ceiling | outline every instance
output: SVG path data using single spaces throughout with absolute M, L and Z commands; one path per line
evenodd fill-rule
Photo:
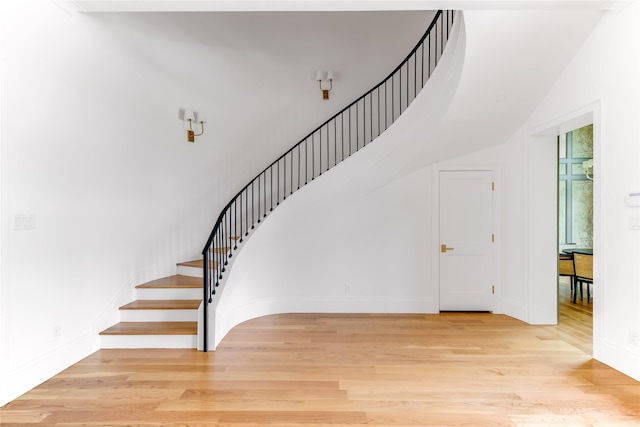
M 145 12 L 162 11 L 166 12 L 191 11 L 379 11 L 402 10 L 432 10 L 445 9 L 468 10 L 618 10 L 633 2 L 630 0 L 373 0 L 369 1 L 357 0 L 198 0 L 81 0 L 74 1 L 55 0 L 60 6 L 86 12 Z

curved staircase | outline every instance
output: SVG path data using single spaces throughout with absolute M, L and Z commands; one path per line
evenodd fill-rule
M 202 259 L 178 264 L 178 275 L 156 280 L 136 287 L 137 300 L 120 308 L 122 321 L 101 333 L 102 348 L 156 348 L 198 347 L 198 335 L 202 336 L 201 348 L 207 352 L 210 330 L 208 308 L 218 287 L 222 284 L 241 245 L 269 214 L 291 195 L 366 146 L 388 129 L 407 109 L 430 78 L 444 52 L 454 21 L 454 12 L 439 10 L 423 36 L 402 62 L 384 80 L 315 129 L 261 172 L 234 196 L 221 212 L 202 252 Z M 202 319 L 197 317 L 201 307 Z
M 227 277 L 236 253 L 241 245 L 266 218 L 291 195 L 353 155 L 384 133 L 407 109 L 416 98 L 432 75 L 441 59 L 453 28 L 455 12 L 438 10 L 424 34 L 404 60 L 382 81 L 315 129 L 262 171 L 233 197 L 221 212 L 203 249 L 203 266 L 208 262 L 217 262 L 218 269 L 203 268 L 203 289 L 202 350 L 207 351 L 211 331 L 216 329 L 215 321 L 210 323 L 208 306 L 213 303 L 216 290 Z M 227 253 L 216 252 L 215 248 L 231 240 L 231 236 L 238 236 Z

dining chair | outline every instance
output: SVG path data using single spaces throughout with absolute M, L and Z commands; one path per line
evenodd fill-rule
M 574 289 L 575 273 L 573 262 L 573 256 L 570 254 L 566 254 L 560 253 L 558 263 L 558 272 L 559 276 L 570 276 L 570 282 L 571 290 L 573 293 Z
M 573 253 L 573 260 L 575 276 L 575 281 L 576 289 L 579 283 L 580 285 L 580 294 L 582 300 L 582 284 L 586 282 L 587 288 L 588 303 L 590 300 L 590 289 L 589 285 L 593 283 L 593 255 L 578 253 Z M 573 302 L 576 303 L 577 288 L 574 293 L 574 297 Z

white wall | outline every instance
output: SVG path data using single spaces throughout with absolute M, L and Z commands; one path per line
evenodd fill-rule
M 49 2 L 1 1 L 0 92 L 2 270 L 0 293 L 0 404 L 8 401 L 97 348 L 97 332 L 116 318 L 116 306 L 128 299 L 134 284 L 174 272 L 175 262 L 196 256 L 218 210 L 266 159 L 273 159 L 293 143 L 287 135 L 306 131 L 385 76 L 412 47 L 429 18 L 409 14 L 367 20 L 352 16 L 343 25 L 393 43 L 382 48 L 365 37 L 358 50 L 377 60 L 363 63 L 364 74 L 348 74 L 361 60 L 344 44 L 334 42 L 305 51 L 308 62 L 293 70 L 278 67 L 278 55 L 288 51 L 285 38 L 259 48 L 273 47 L 268 56 L 251 51 L 251 38 L 225 49 L 237 36 L 229 32 L 193 45 L 189 36 L 174 45 L 162 38 L 152 42 L 160 33 L 192 34 L 182 25 L 145 24 L 147 16 L 68 15 Z M 638 112 L 637 79 L 637 4 L 605 19 L 572 65 L 573 74 L 565 75 L 521 130 L 511 120 L 506 131 L 499 118 L 520 104 L 530 113 L 541 99 L 517 97 L 513 104 L 491 109 L 499 132 L 483 126 L 475 144 L 466 145 L 469 133 L 447 133 L 438 142 L 446 150 L 417 157 L 416 163 L 386 172 L 368 193 L 357 193 L 346 215 L 333 211 L 334 218 L 354 226 L 345 233 L 336 232 L 307 250 L 317 258 L 304 257 L 305 276 L 287 275 L 286 289 L 295 294 L 309 273 L 327 272 L 314 297 L 326 296 L 325 288 L 354 308 L 354 301 L 387 299 L 393 308 L 399 303 L 427 310 L 433 302 L 430 268 L 422 262 L 430 253 L 431 164 L 497 144 L 496 156 L 503 159 L 503 218 L 502 273 L 504 308 L 523 308 L 529 303 L 524 285 L 525 156 L 526 133 L 599 99 L 602 106 L 602 164 L 595 164 L 602 172 L 602 252 L 617 253 L 624 246 L 624 256 L 603 258 L 598 272 L 612 292 L 595 298 L 606 320 L 596 323 L 598 358 L 625 372 L 637 372 L 637 349 L 629 345 L 629 331 L 638 324 L 639 300 L 637 282 L 638 239 L 625 225 L 634 211 L 620 204 L 620 195 L 638 184 Z M 256 96 L 257 112 L 269 111 L 267 132 L 244 131 L 241 113 L 243 102 L 234 103 L 236 114 L 225 113 L 226 86 L 243 87 L 226 77 L 236 74 Z M 181 106 L 207 111 L 213 131 L 193 145 L 187 144 L 177 114 Z M 572 53 L 593 19 L 572 19 L 572 30 L 557 47 L 547 30 L 547 46 L 535 55 L 539 58 L 548 50 Z M 334 67 L 339 75 L 330 105 L 322 103 L 313 78 L 316 68 Z M 502 88 L 495 83 L 478 86 L 464 72 L 460 81 L 480 100 L 494 101 Z M 190 64 L 207 44 L 219 43 L 224 53 L 224 70 L 212 62 Z M 449 126 L 458 130 L 473 122 L 462 99 L 449 110 Z M 380 286 L 400 286 L 404 300 L 394 300 L 384 293 L 373 297 L 361 286 L 375 281 Z M 36 230 L 13 231 L 10 220 L 17 214 L 36 214 Z M 236 49 L 253 57 L 255 66 L 248 75 L 232 66 Z M 407 207 L 408 215 L 383 209 L 360 227 L 359 216 L 377 210 L 391 200 Z M 515 69 L 539 75 L 550 65 L 527 60 Z M 401 228 L 382 227 L 383 246 L 370 232 L 393 219 Z M 252 146 L 257 154 L 244 165 L 238 154 Z M 484 163 L 492 150 L 459 161 Z M 141 24 L 149 38 L 127 32 Z M 314 22 L 318 32 L 331 16 L 323 15 Z M 333 250 L 349 241 L 350 249 L 339 256 Z M 393 254 L 397 259 L 380 263 L 379 253 Z M 404 164 L 405 155 L 392 153 L 394 164 Z M 335 261 L 338 275 L 327 271 L 327 261 Z M 473 20 L 475 29 L 482 30 L 480 11 Z M 261 282 L 257 281 L 241 292 L 256 292 Z M 543 84 L 534 91 L 541 97 L 549 89 Z M 202 69 L 225 73 L 218 80 Z M 300 52 L 306 41 L 299 39 L 293 52 Z M 255 278 L 276 271 L 251 271 Z M 503 78 L 509 89 L 519 82 Z M 158 51 L 163 44 L 170 52 L 165 56 Z M 348 299 L 344 293 L 344 284 L 351 285 Z M 181 78 L 190 67 L 196 74 Z M 290 118 L 290 124 L 277 119 L 282 115 Z M 412 197 L 424 190 L 425 199 Z M 249 270 L 237 269 L 238 278 Z M 552 22 L 567 22 L 564 15 Z M 232 129 L 243 129 L 239 138 Z M 282 265 L 264 262 L 265 267 Z M 380 170 L 367 168 L 365 174 Z
M 433 13 L 295 14 L 176 14 L 79 14 L 58 8 L 52 1 L 0 1 L 0 133 L 2 168 L 2 280 L 0 288 L 0 405 L 10 400 L 99 348 L 98 332 L 118 320 L 117 308 L 131 299 L 134 285 L 175 273 L 175 263 L 197 258 L 219 210 L 255 173 L 337 109 L 380 80 L 396 66 L 420 36 Z M 178 115 L 180 107 L 208 113 L 207 132 L 190 145 Z M 316 68 L 335 68 L 337 79 L 330 101 L 323 101 L 314 79 Z M 14 215 L 33 214 L 36 218 L 36 229 L 18 232 L 11 225 Z
M 594 157 L 599 173 L 594 183 L 595 214 L 594 223 L 595 279 L 594 294 L 594 358 L 640 380 L 640 348 L 632 342 L 632 336 L 640 330 L 640 240 L 640 233 L 629 228 L 630 218 L 640 216 L 640 209 L 624 206 L 624 194 L 640 187 L 640 127 L 640 82 L 637 77 L 640 73 L 640 5 L 635 3 L 616 13 L 608 12 L 585 41 L 531 115 L 504 144 L 456 159 L 452 163 L 485 163 L 493 159 L 501 163 L 503 172 L 502 207 L 502 282 L 503 306 L 505 313 L 530 323 L 553 324 L 557 321 L 557 284 L 555 255 L 557 215 L 557 135 L 594 122 Z
M 592 116 L 594 125 L 594 160 L 599 173 L 594 182 L 594 357 L 635 378 L 640 380 L 640 347 L 632 342 L 632 336 L 640 331 L 640 271 L 640 232 L 630 229 L 630 218 L 640 216 L 638 208 L 625 207 L 624 198 L 626 193 L 640 188 L 640 133 L 638 117 L 640 117 L 640 82 L 637 77 L 640 73 L 640 4 L 635 2 L 617 13 L 608 13 L 577 54 L 523 128 L 523 133 L 513 137 L 507 144 L 531 150 L 539 130 L 561 132 L 560 127 L 575 118 Z M 545 187 L 534 178 L 539 171 L 544 174 L 553 166 L 530 167 L 526 158 L 521 167 L 526 176 L 525 206 L 532 208 L 548 206 L 556 202 L 543 194 Z M 548 270 L 548 266 L 532 258 L 528 268 Z M 555 284 L 547 281 L 535 284 L 548 292 Z M 540 243 L 540 239 L 532 237 L 529 243 L 534 246 Z
M 596 201 L 598 205 L 595 230 L 596 274 L 594 336 L 594 357 L 635 378 L 640 378 L 640 354 L 630 337 L 639 330 L 640 290 L 638 232 L 629 230 L 629 216 L 638 215 L 637 208 L 624 207 L 624 193 L 639 189 L 638 109 L 638 4 L 633 4 L 615 14 L 609 12 L 589 35 L 599 16 L 588 16 L 570 21 L 583 32 L 567 50 L 554 51 L 551 57 L 541 57 L 543 49 L 524 61 L 530 69 L 519 79 L 519 85 L 537 85 L 536 74 L 562 63 L 531 96 L 500 97 L 500 91 L 477 94 L 478 90 L 500 83 L 484 74 L 480 80 L 473 80 L 475 68 L 466 59 L 481 56 L 469 46 L 456 98 L 439 130 L 424 137 L 423 151 L 414 156 L 413 163 L 394 163 L 395 175 L 382 165 L 362 160 L 367 150 L 348 167 L 362 175 L 346 189 L 331 178 L 344 173 L 339 167 L 289 200 L 256 233 L 239 256 L 217 308 L 216 343 L 234 323 L 258 315 L 283 311 L 431 311 L 437 308 L 437 293 L 429 265 L 424 263 L 437 243 L 430 232 L 430 210 L 432 165 L 499 165 L 501 172 L 501 295 L 503 312 L 532 323 L 554 324 L 557 320 L 557 292 L 555 232 L 555 162 L 545 163 L 555 151 L 552 138 L 568 123 L 592 117 L 596 131 Z M 480 116 L 488 114 L 495 126 L 481 125 L 475 133 L 477 118 L 465 102 L 467 95 Z M 486 30 L 480 24 L 483 13 L 465 13 L 471 32 Z M 411 135 L 399 131 L 387 143 L 412 146 Z M 508 109 L 523 107 L 526 114 L 508 115 Z M 571 15 L 552 15 L 558 24 Z M 460 143 L 470 154 L 460 156 Z M 503 12 L 503 20 L 517 15 Z M 306 190 L 315 192 L 314 198 L 306 197 Z M 511 20 L 507 25 L 518 35 Z M 507 99 L 507 106 L 496 105 Z
M 211 316 L 215 334 L 210 341 L 216 345 L 232 327 L 243 321 L 257 316 L 281 312 L 437 312 L 436 284 L 429 281 L 432 254 L 430 189 L 431 171 L 428 167 L 405 174 L 402 169 L 442 123 L 459 82 L 463 66 L 466 40 L 462 15 L 458 14 L 445 52 L 437 68 L 418 97 L 393 125 L 370 145 L 295 193 L 261 224 L 245 244 L 216 300 L 215 315 Z
M 1 402 L 6 402 L 98 348 L 98 331 L 117 321 L 117 307 L 131 298 L 134 284 L 175 272 L 175 263 L 193 256 L 208 230 L 212 205 L 205 196 L 216 190 L 212 183 L 203 188 L 194 184 L 202 181 L 212 153 L 211 137 L 205 136 L 197 146 L 184 143 L 184 134 L 177 118 L 178 107 L 203 105 L 206 101 L 188 87 L 181 87 L 86 16 L 70 16 L 49 2 L 3 2 L 2 101 L 2 330 L 0 358 Z M 24 214 L 35 215 L 36 227 L 32 230 L 16 231 L 12 225 L 13 217 Z

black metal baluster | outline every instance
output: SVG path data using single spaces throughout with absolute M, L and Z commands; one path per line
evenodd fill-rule
M 225 214 L 219 218 L 218 223 L 218 231 L 217 235 L 218 241 L 218 247 L 225 247 L 227 246 L 224 242 L 225 224 L 226 212 L 225 210 Z M 224 266 L 224 258 L 220 258 L 220 263 L 219 265 L 220 269 L 219 271 L 220 275 L 220 279 L 222 279 L 222 274 L 225 271 Z M 226 252 L 225 255 L 226 257 Z
M 359 149 L 359 112 L 358 103 L 357 101 L 355 106 L 356 108 L 356 125 L 355 123 L 356 129 L 356 153 Z
M 344 155 L 344 111 L 341 115 L 341 161 L 344 160 L 345 156 Z
M 338 119 L 336 116 L 336 120 L 333 123 L 333 166 L 337 165 L 338 163 Z
M 237 236 L 237 232 L 235 228 L 236 227 L 236 223 L 235 218 L 236 218 L 236 214 L 235 210 L 237 210 L 236 205 L 236 201 L 234 200 L 231 205 L 230 208 L 229 221 L 230 219 L 230 236 L 233 237 Z M 234 244 L 234 245 L 231 246 L 235 246 L 235 240 L 233 238 Z M 234 247 L 233 247 L 234 250 L 238 248 Z
M 366 117 L 367 119 L 366 112 L 366 96 L 362 98 L 363 110 L 363 118 L 362 122 L 363 126 L 363 147 L 367 145 L 366 130 Z
M 428 58 L 428 78 L 430 78 L 431 74 L 431 61 L 432 51 L 431 49 L 432 45 L 431 34 L 429 34 L 428 39 L 429 39 Z
M 373 108 L 372 99 L 373 95 L 372 92 L 369 96 L 370 102 L 370 138 L 369 142 L 371 142 L 373 139 Z
M 435 41 L 435 50 L 434 65 L 434 69 L 437 64 L 438 62 L 438 37 L 437 26 L 437 22 L 436 22 Z
M 319 139 L 319 175 L 322 175 L 322 128 L 320 128 L 318 129 Z
M 298 182 L 297 189 L 300 189 L 300 181 L 301 163 L 300 153 L 301 149 L 301 144 L 298 144 L 298 161 L 297 165 L 298 169 Z
M 351 157 L 351 152 L 352 154 L 351 147 L 351 134 L 354 132 L 351 132 L 351 107 L 349 107 L 349 157 Z
M 387 80 L 385 80 L 384 86 L 385 90 L 384 103 L 384 112 L 385 124 L 384 129 L 386 132 L 387 127 L 388 127 L 387 123 L 388 119 L 388 95 L 387 84 Z
M 423 43 L 421 45 L 421 87 L 424 87 L 424 45 L 425 45 L 424 40 Z
M 377 136 L 380 136 L 380 86 L 378 86 L 376 90 L 377 94 Z
M 270 189 L 269 193 L 270 203 L 270 212 L 273 211 L 273 193 L 274 189 L 273 182 L 273 167 L 272 165 L 269 169 L 270 173 Z
M 263 203 L 264 207 L 263 212 L 263 218 L 267 216 L 267 183 L 266 174 L 267 170 L 265 169 L 263 173 L 263 198 L 264 196 Z
M 243 233 L 243 216 L 242 212 L 243 208 L 242 197 L 242 193 L 240 193 L 239 198 L 238 196 L 240 203 L 240 220 L 239 218 L 240 224 L 240 231 L 239 238 L 240 236 L 239 243 L 242 243 L 244 234 Z M 238 221 L 238 219 L 235 220 Z
M 249 192 L 248 190 L 248 186 L 244 188 L 245 202 L 245 212 L 244 216 L 245 230 L 245 238 L 248 234 L 249 226 L 248 222 L 249 220 L 248 210 L 248 206 L 249 202 L 248 201 L 248 196 Z
M 445 17 L 447 24 L 447 39 L 449 38 L 450 32 L 449 12 L 449 11 L 444 12 L 446 13 Z
M 402 86 L 403 88 L 402 81 L 402 67 L 398 70 L 399 80 L 399 88 L 398 86 L 399 92 L 399 107 L 398 112 L 399 110 L 398 118 L 402 113 Z
M 230 232 L 231 232 L 230 227 L 230 219 L 231 221 L 230 214 L 229 209 L 228 209 L 225 214 L 225 220 L 224 225 L 226 229 L 226 237 L 228 241 L 230 242 Z M 228 261 L 229 260 L 225 259 L 224 266 L 228 265 Z M 231 256 L 231 250 L 229 250 L 228 258 L 229 257 Z M 227 222 L 227 215 L 229 218 L 229 222 Z M 229 244 L 231 247 L 230 243 Z
M 416 98 L 417 94 L 417 54 L 414 54 L 414 99 Z
M 408 73 L 409 69 L 409 64 L 407 61 L 406 66 L 406 90 L 405 107 L 405 111 L 408 106 L 409 102 L 409 97 L 408 99 L 409 93 L 409 77 Z M 402 112 L 402 104 L 400 107 L 400 115 Z M 400 86 L 402 90 L 402 78 L 401 80 Z M 401 69 L 400 72 L 401 74 Z
M 329 133 L 329 125 L 327 121 L 326 134 L 326 143 L 327 159 L 325 173 L 330 167 L 330 153 L 329 144 L 330 140 Z
M 440 22 L 440 29 L 441 33 L 440 44 L 440 53 L 441 55 L 444 49 L 444 37 L 443 33 L 444 27 L 444 23 L 441 19 Z
M 363 128 L 362 132 L 363 138 L 363 144 L 362 149 L 366 144 L 366 105 L 365 98 L 360 98 L 362 99 L 357 102 L 357 105 L 361 103 L 362 103 L 362 122 Z M 358 123 L 357 125 L 359 130 L 359 112 L 358 114 Z M 358 139 L 359 141 L 359 136 Z
M 316 179 L 315 178 L 315 134 L 312 134 L 312 176 L 312 180 Z
M 392 124 L 395 120 L 395 73 L 392 77 L 391 83 L 392 91 L 391 89 L 392 94 L 391 103 L 392 109 L 391 122 Z
M 238 240 L 234 238 L 238 237 L 237 228 L 237 200 L 233 202 L 234 207 L 233 224 L 234 249 L 235 250 L 237 250 L 237 242 Z
M 276 206 L 278 206 L 280 202 L 280 161 L 278 161 L 277 166 L 277 193 Z

